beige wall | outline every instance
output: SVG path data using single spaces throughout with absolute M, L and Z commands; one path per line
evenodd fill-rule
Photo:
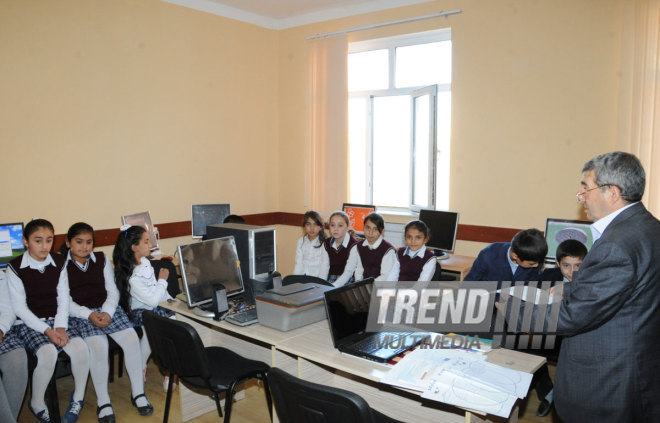
M 279 31 L 273 31 L 154 0 L 3 0 L 0 4 L 0 134 L 4 175 L 15 184 L 2 189 L 0 221 L 26 220 L 35 216 L 50 218 L 60 234 L 74 221 L 85 220 L 98 228 L 118 227 L 120 214 L 150 210 L 155 223 L 189 220 L 191 202 L 230 202 L 235 212 L 243 214 L 275 211 L 302 212 L 306 210 L 304 159 L 305 143 L 305 36 L 462 7 L 463 14 L 351 34 L 352 41 L 451 26 L 454 52 L 451 191 L 450 208 L 461 213 L 461 223 L 509 227 L 542 227 L 546 216 L 573 218 L 581 217 L 574 199 L 581 164 L 593 155 L 614 149 L 623 0 L 557 0 L 439 1 Z M 292 268 L 297 227 L 278 232 L 281 269 Z M 458 253 L 475 254 L 482 244 L 459 242 Z M 166 244 L 170 249 L 185 237 Z

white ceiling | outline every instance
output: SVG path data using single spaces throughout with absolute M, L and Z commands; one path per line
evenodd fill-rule
M 282 29 L 365 13 L 432 1 L 433 0 L 161 0 L 166 2 L 222 16 L 272 29 Z

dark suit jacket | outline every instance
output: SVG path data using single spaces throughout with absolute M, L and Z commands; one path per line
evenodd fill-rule
M 507 254 L 510 247 L 510 242 L 497 242 L 489 245 L 481 251 L 478 255 L 465 279 L 467 281 L 537 281 L 540 273 L 539 267 L 526 269 L 518 266 L 515 275 L 512 273 Z
M 572 281 L 569 292 L 564 297 L 560 311 L 557 332 L 564 336 L 557 368 L 554 398 L 558 415 L 565 422 L 660 422 L 660 222 L 647 211 L 640 202 L 623 211 L 613 220 L 591 249 Z

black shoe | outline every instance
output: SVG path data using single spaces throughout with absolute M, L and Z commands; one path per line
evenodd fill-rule
M 536 412 L 536 416 L 540 417 L 544 417 L 548 415 L 551 411 L 553 407 L 553 403 L 548 401 L 544 399 L 545 400 L 542 400 Z
M 111 407 L 111 403 L 108 403 L 97 407 L 97 414 L 98 422 L 101 423 L 115 423 L 115 417 L 114 413 L 107 415 L 103 417 L 98 417 L 100 412 L 105 408 Z
M 146 400 L 146 396 L 144 393 L 131 398 L 132 405 L 137 409 L 138 413 L 142 416 L 148 416 L 152 414 L 153 414 L 154 409 L 152 405 L 147 401 L 147 405 L 145 406 L 137 406 L 136 401 L 138 399 L 141 397 L 145 397 Z

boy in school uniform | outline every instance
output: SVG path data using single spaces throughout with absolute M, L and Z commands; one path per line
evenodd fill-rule
M 541 281 L 559 282 L 557 281 L 572 282 L 574 272 L 578 271 L 587 253 L 587 248 L 583 243 L 577 240 L 570 239 L 564 241 L 558 245 L 555 256 L 556 258 L 556 267 L 545 269 L 540 278 Z M 542 378 L 546 386 L 540 389 L 537 385 L 537 392 L 549 391 L 542 399 L 539 393 L 540 402 L 536 415 L 540 417 L 548 416 L 553 407 L 553 394 L 554 392 L 552 382 L 548 385 L 548 379 Z M 544 356 L 549 359 L 556 361 L 561 345 L 561 337 L 557 337 L 555 347 L 551 350 L 545 351 Z M 564 284 L 564 294 L 570 285 Z

